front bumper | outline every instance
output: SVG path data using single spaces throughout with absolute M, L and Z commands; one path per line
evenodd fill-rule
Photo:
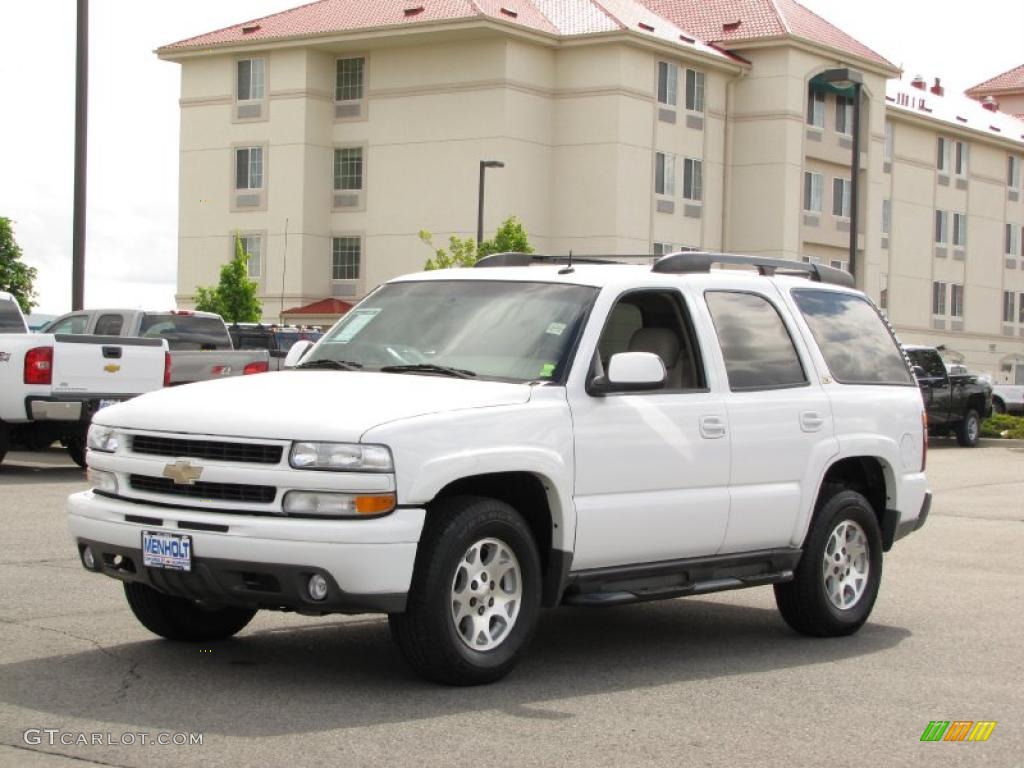
M 312 520 L 227 514 L 139 504 L 101 496 L 89 491 L 72 495 L 68 500 L 69 529 L 80 551 L 90 545 L 99 571 L 119 580 L 142 582 L 164 593 L 223 605 L 290 610 L 313 614 L 336 613 L 393 612 L 404 610 L 425 510 L 402 508 L 387 516 L 368 520 Z M 191 535 L 193 556 L 191 573 L 142 566 L 141 536 L 143 529 Z M 314 602 L 305 591 L 306 583 L 315 572 L 326 576 L 329 588 L 326 600 Z

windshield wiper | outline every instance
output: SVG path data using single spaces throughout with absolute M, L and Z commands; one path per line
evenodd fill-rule
M 435 373 L 448 376 L 460 378 L 474 378 L 477 374 L 473 371 L 429 363 L 422 363 L 420 364 L 395 365 L 380 367 L 380 372 L 394 373 L 417 372 Z
M 363 365 L 359 363 L 349 361 L 329 359 L 319 359 L 301 363 L 295 367 L 298 369 L 316 369 L 316 368 L 348 371 L 361 369 Z

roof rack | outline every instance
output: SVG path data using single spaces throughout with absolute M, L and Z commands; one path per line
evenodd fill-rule
M 652 268 L 652 272 L 677 274 L 696 273 L 708 273 L 714 263 L 721 264 L 742 265 L 755 267 L 761 276 L 773 276 L 777 273 L 795 275 L 803 275 L 814 281 L 839 285 L 846 287 L 856 287 L 853 276 L 843 270 L 819 264 L 789 260 L 713 252 L 679 252 L 664 256 L 656 262 Z
M 646 259 L 652 262 L 657 256 L 650 254 L 626 254 L 600 255 L 588 254 L 580 256 L 556 256 L 518 252 L 503 252 L 486 256 L 477 261 L 474 266 L 479 268 L 496 267 L 514 267 L 529 266 L 533 264 L 547 264 L 551 265 L 568 264 L 623 264 L 630 263 L 624 259 Z

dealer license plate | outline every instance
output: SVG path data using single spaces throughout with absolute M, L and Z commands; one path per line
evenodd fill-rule
M 142 531 L 143 565 L 149 567 L 185 571 L 191 571 L 192 536 L 160 532 Z
M 98 401 L 97 410 L 100 410 L 109 406 L 117 404 L 120 400 L 110 399 L 102 399 Z

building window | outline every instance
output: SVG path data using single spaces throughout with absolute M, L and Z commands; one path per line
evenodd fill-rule
M 884 311 L 888 309 L 888 295 L 889 291 L 888 286 L 888 277 L 887 273 L 880 273 L 879 308 Z
M 263 147 L 242 147 L 236 149 L 236 179 L 235 186 L 237 190 L 254 190 L 263 188 Z
M 1015 294 L 1011 291 L 1003 291 L 1003 322 L 1010 323 L 1014 323 L 1015 313 Z
M 851 181 L 848 179 L 838 178 L 834 178 L 833 183 L 833 215 L 838 217 L 849 218 L 850 214 L 851 192 Z
M 883 235 L 891 235 L 891 199 L 883 199 L 882 204 L 882 218 L 881 229 Z
M 675 156 L 673 155 L 660 152 L 655 152 L 655 193 L 661 195 L 670 196 L 674 196 L 675 190 L 674 184 L 675 178 L 674 172 Z
M 937 168 L 940 173 L 949 173 L 951 165 L 951 141 L 943 137 L 938 137 L 937 142 Z
M 961 284 L 953 284 L 951 287 L 951 297 L 950 316 L 956 318 L 963 318 L 964 292 L 964 286 Z
M 655 256 L 661 256 L 670 254 L 676 251 L 676 250 L 671 243 L 653 242 L 653 252 Z
M 675 64 L 662 61 L 658 61 L 658 103 L 675 108 L 677 104 L 678 68 Z
M 967 218 L 965 214 L 957 213 L 953 213 L 953 246 L 965 247 L 967 243 Z
M 361 251 L 361 237 L 346 236 L 332 238 L 332 280 L 358 280 L 360 275 Z
M 933 282 L 932 313 L 937 316 L 946 316 L 947 283 L 941 282 Z
M 889 121 L 885 121 L 885 135 L 883 149 L 883 158 L 884 162 L 891 163 L 893 159 L 894 141 L 894 129 L 893 124 Z
M 695 112 L 703 112 L 705 100 L 705 72 L 688 69 L 686 71 L 686 83 L 685 106 L 687 110 Z
M 237 61 L 237 87 L 236 96 L 238 101 L 260 100 L 264 98 L 265 78 L 265 59 L 246 59 Z
M 336 148 L 334 152 L 334 190 L 339 191 L 358 191 L 363 189 L 363 147 L 349 147 L 347 148 Z
M 253 280 L 258 280 L 262 275 L 262 236 L 250 234 L 239 236 L 243 251 L 249 256 L 247 264 L 248 277 Z M 232 244 L 234 249 L 234 243 L 232 238 Z
M 365 58 L 357 58 L 339 59 L 336 63 L 336 90 L 335 97 L 336 101 L 354 101 L 363 99 L 364 95 L 365 63 Z
M 961 141 L 956 141 L 954 144 L 954 172 L 959 177 L 967 177 L 968 173 L 968 167 L 969 145 Z
M 805 171 L 804 176 L 804 210 L 809 212 L 818 213 L 822 212 L 823 180 L 824 175 L 810 171 Z
M 836 95 L 836 129 L 838 133 L 852 135 L 853 129 L 853 108 L 854 102 L 852 97 Z
M 824 128 L 825 104 L 825 92 L 811 89 L 808 93 L 807 112 L 806 120 L 808 125 L 819 128 Z
M 1010 188 L 1016 190 L 1020 188 L 1021 184 L 1021 160 L 1019 156 L 1008 155 L 1007 172 L 1007 183 Z
M 1024 293 L 1019 293 L 1018 309 L 1019 307 L 1018 316 L 1018 323 L 1024 325 Z
M 689 158 L 686 158 L 684 164 L 684 174 L 683 197 L 688 200 L 695 201 L 702 201 L 702 161 Z
M 1014 224 L 1007 223 L 1005 226 L 1005 255 L 1015 257 L 1020 253 L 1020 236 L 1021 230 Z
M 943 244 L 948 243 L 948 229 L 949 221 L 948 212 L 941 210 L 935 210 L 935 230 L 934 235 L 936 243 Z

